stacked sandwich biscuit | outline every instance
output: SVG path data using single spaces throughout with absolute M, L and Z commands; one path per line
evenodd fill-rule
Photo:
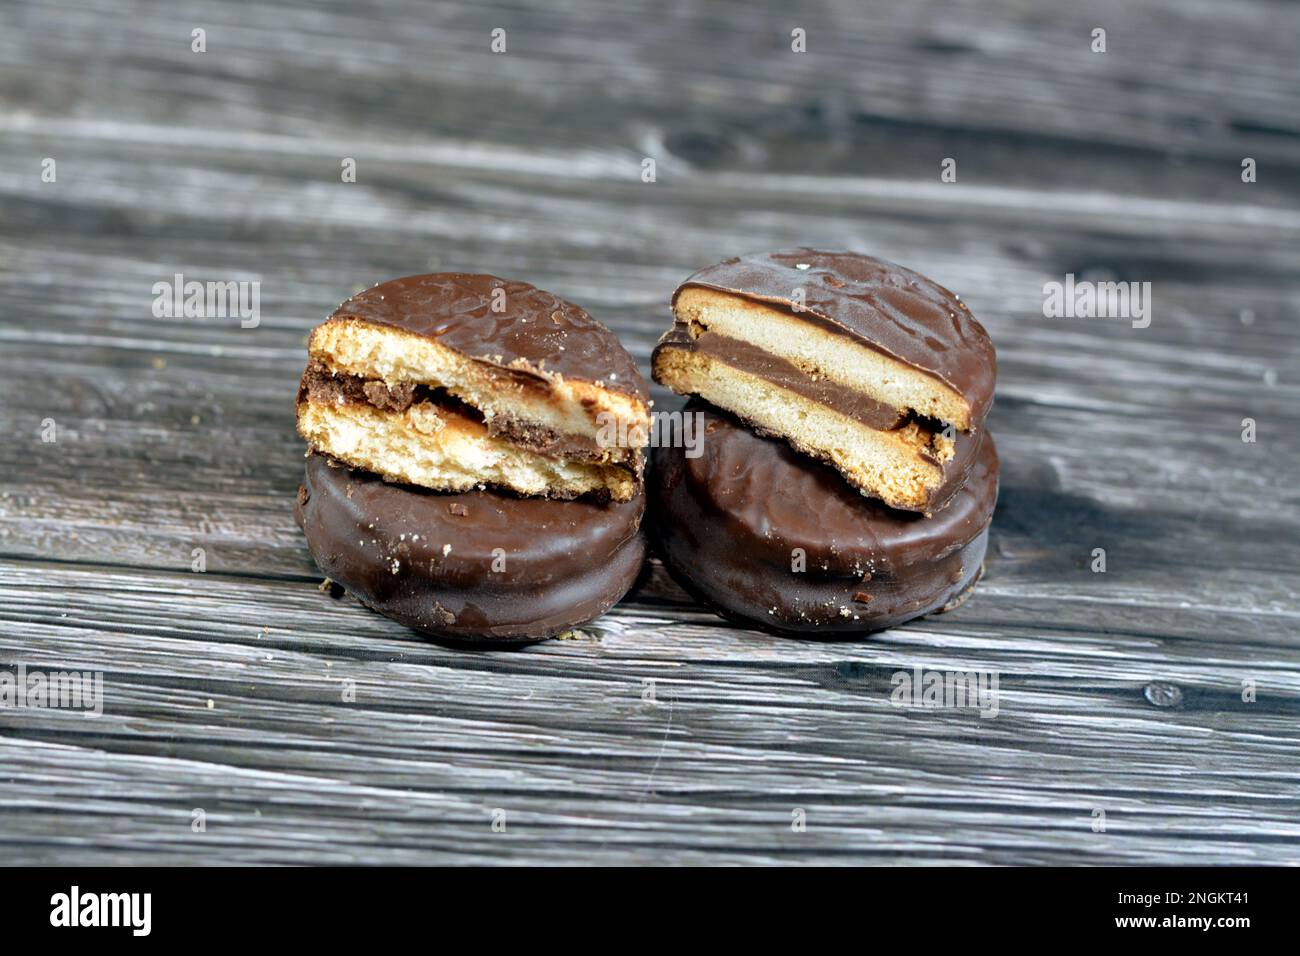
M 647 391 L 633 361 L 612 333 L 575 305 L 525 283 L 460 273 L 414 276 L 381 283 L 348 300 L 310 335 L 307 366 L 297 396 L 297 429 L 311 446 L 296 514 L 318 566 L 367 605 L 413 627 L 459 640 L 533 640 L 549 636 L 602 614 L 629 589 L 642 563 L 643 451 L 635 445 L 604 440 L 606 435 L 644 435 L 648 428 Z
M 837 632 L 874 630 L 960 603 L 973 588 L 980 572 L 997 491 L 998 455 L 983 425 L 995 392 L 996 358 L 989 336 L 958 297 L 924 276 L 890 263 L 853 253 L 797 249 L 731 259 L 690 276 L 673 294 L 674 327 L 663 336 L 653 355 L 654 380 L 694 400 L 686 408 L 706 418 L 703 454 L 691 459 L 679 448 L 657 448 L 653 479 L 654 533 L 667 566 L 689 587 L 727 615 L 787 631 Z

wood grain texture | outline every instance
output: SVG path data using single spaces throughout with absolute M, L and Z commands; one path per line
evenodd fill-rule
M 57 709 L 0 709 L 0 848 L 8 863 L 1300 863 L 1300 404 L 1300 72 L 1293 52 L 1300 11 L 1282 3 L 891 4 L 551 3 L 54 1 L 0 7 L 0 633 L 0 669 L 102 670 L 106 712 L 97 720 Z M 1001 378 L 992 421 L 1005 469 L 984 583 L 964 608 L 855 642 L 801 642 L 733 628 L 696 605 L 654 563 L 630 598 L 575 639 L 493 654 L 446 649 L 315 586 L 319 579 L 290 512 L 303 461 L 291 409 L 307 331 L 348 294 L 381 278 L 433 269 L 471 269 L 519 277 L 576 300 L 617 331 L 644 369 L 679 279 L 728 254 L 805 242 L 854 247 L 903 262 L 961 292 L 997 343 Z M 1153 283 L 1153 324 L 1042 317 L 1043 284 L 1071 274 Z M 260 280 L 262 321 L 154 318 L 152 285 L 180 271 L 189 279 Z M 893 707 L 892 674 L 914 668 L 997 672 L 1000 713 Z M 507 29 L 507 53 L 488 52 L 493 27 Z M 939 182 L 942 158 L 957 158 L 958 182 Z M 789 52 L 793 28 L 808 30 L 808 53 Z M 1095 26 L 1107 29 L 1107 53 L 1087 49 Z M 1242 158 L 1258 161 L 1258 183 L 1241 183 Z M 357 159 L 358 182 L 340 182 L 342 158 Z M 208 53 L 190 52 L 193 28 L 207 29 Z M 640 182 L 642 158 L 657 160 L 657 182 Z M 1256 420 L 1258 442 L 1241 442 L 1242 418 Z M 41 181 L 43 158 L 57 160 L 57 182 Z M 192 549 L 205 549 L 207 572 L 190 571 Z

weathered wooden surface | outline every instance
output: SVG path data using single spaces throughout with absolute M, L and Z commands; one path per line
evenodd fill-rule
M 104 671 L 105 715 L 95 721 L 62 710 L 0 710 L 0 854 L 7 863 L 585 862 L 1191 863 L 1300 861 L 1300 510 L 1294 468 L 1300 457 L 1300 79 L 1296 7 L 1274 3 L 816 4 L 639 3 L 613 11 L 590 0 L 522 7 L 475 4 L 44 2 L 0 7 L 0 666 Z M 324 592 L 290 513 L 302 459 L 290 408 L 307 330 L 358 286 L 430 268 L 474 269 L 523 278 L 577 300 L 617 330 L 643 366 L 680 277 L 727 254 L 801 242 L 855 247 L 907 263 L 961 292 L 999 346 L 1000 382 L 993 422 L 1005 468 L 985 583 L 963 609 L 854 643 L 799 642 L 733 629 L 693 604 L 655 567 L 635 594 L 578 639 L 496 654 L 448 650 Z M 1068 274 L 1154 283 L 1153 324 L 1042 317 L 1042 284 Z M 154 318 L 152 285 L 180 271 L 189 279 L 260 279 L 262 322 Z M 890 674 L 911 667 L 997 671 L 1000 714 L 892 707 Z M 943 157 L 958 159 L 958 183 L 938 181 Z M 1242 157 L 1258 160 L 1258 183 L 1240 182 Z M 1105 55 L 1087 49 L 1095 26 L 1109 31 Z M 792 28 L 808 30 L 808 53 L 790 53 Z M 493 27 L 507 29 L 507 53 L 488 52 Z M 357 159 L 358 182 L 340 182 L 341 158 Z M 193 28 L 206 28 L 208 53 L 190 52 Z M 645 156 L 657 159 L 658 182 L 640 182 Z M 190 571 L 192 548 L 206 550 L 207 573 Z M 44 157 L 57 160 L 57 182 L 40 181 Z M 1240 441 L 1245 417 L 1257 420 L 1258 442 Z M 1089 569 L 1096 547 L 1107 549 L 1107 573 Z M 193 809 L 206 810 L 207 832 L 191 832 Z M 43 420 L 56 420 L 58 441 L 41 442 Z

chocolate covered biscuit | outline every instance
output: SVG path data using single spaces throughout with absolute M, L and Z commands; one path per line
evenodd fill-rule
M 992 402 L 996 370 L 995 352 L 984 330 L 957 296 L 921 275 L 888 262 L 852 253 L 798 249 L 729 260 L 690 276 L 673 295 L 675 325 L 659 342 L 653 357 L 654 379 L 680 393 L 697 395 L 733 413 L 759 432 L 782 438 L 798 451 L 831 464 L 858 490 L 895 508 L 934 514 L 954 497 L 976 460 L 984 418 Z
M 645 503 L 644 494 L 626 502 L 518 497 L 488 490 L 451 494 L 395 485 L 317 454 L 309 455 L 295 513 L 319 568 L 369 607 L 413 628 L 462 641 L 520 642 L 546 638 L 601 615 L 617 602 L 635 581 L 644 559 L 645 545 L 639 526 Z
M 579 307 L 528 284 L 484 275 L 450 273 L 406 277 L 379 284 L 347 300 L 309 337 L 309 360 L 297 396 L 298 432 L 318 450 L 393 480 L 436 490 L 459 492 L 487 486 L 565 499 L 587 494 L 628 502 L 639 493 L 644 458 L 634 436 L 645 434 L 649 422 L 645 382 L 616 337 Z
M 687 408 L 705 418 L 703 455 L 689 459 L 681 448 L 657 448 L 654 453 L 651 531 L 666 566 L 686 587 L 723 613 L 748 623 L 785 632 L 834 634 L 876 631 L 957 604 L 967 596 L 980 576 L 998 489 L 998 459 L 991 434 L 983 431 L 969 478 L 946 509 L 931 517 L 891 509 L 858 493 L 833 469 L 795 453 L 787 443 L 755 434 L 735 419 L 694 400 Z

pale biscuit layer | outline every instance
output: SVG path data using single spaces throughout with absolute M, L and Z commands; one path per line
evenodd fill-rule
M 329 404 L 304 401 L 298 405 L 298 432 L 316 448 L 350 465 L 370 471 L 389 479 L 441 491 L 460 492 L 486 486 L 508 489 L 519 494 L 571 498 L 590 493 L 607 494 L 615 501 L 629 501 L 639 490 L 635 476 L 625 468 L 607 464 L 565 460 L 539 455 L 490 435 L 484 424 L 430 402 L 417 402 L 401 413 L 383 411 L 370 405 L 350 403 Z

